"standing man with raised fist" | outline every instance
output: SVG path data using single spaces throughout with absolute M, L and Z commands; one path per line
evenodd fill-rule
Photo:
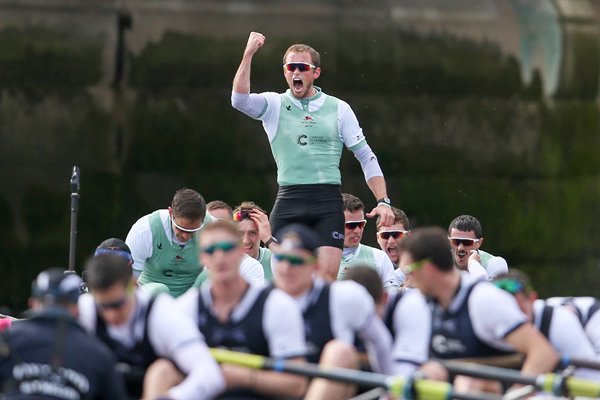
M 381 226 L 390 225 L 394 220 L 384 178 L 376 156 L 367 143 L 357 119 L 349 104 L 325 93 L 313 83 L 321 75 L 320 54 L 309 45 L 295 44 L 289 47 L 283 57 L 283 73 L 289 88 L 285 93 L 266 92 L 250 94 L 250 78 L 252 57 L 265 44 L 266 36 L 257 32 L 251 32 L 233 83 L 232 106 L 253 118 L 262 121 L 277 165 L 279 190 L 270 217 L 272 230 L 275 234 L 283 227 L 294 222 L 306 224 L 318 232 L 321 242 L 318 254 L 322 275 L 329 280 L 335 280 L 340 263 L 344 239 L 344 218 L 341 191 L 341 176 L 339 166 L 342 150 L 344 145 L 352 151 L 360 163 L 367 183 L 377 200 L 377 205 L 366 217 L 381 216 Z

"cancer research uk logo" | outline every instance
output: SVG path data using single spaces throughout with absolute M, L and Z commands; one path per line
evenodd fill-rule
M 304 134 L 299 134 L 297 138 L 297 144 L 301 146 L 305 146 L 308 144 L 306 140 L 308 137 L 308 136 Z

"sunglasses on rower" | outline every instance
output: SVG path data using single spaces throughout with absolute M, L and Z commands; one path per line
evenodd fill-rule
M 406 275 L 409 275 L 415 271 L 422 268 L 426 262 L 430 262 L 429 261 L 428 257 L 419 261 L 414 262 L 403 267 L 402 270 Z
M 316 66 L 312 64 L 301 62 L 288 62 L 283 65 L 284 68 L 288 71 L 293 72 L 297 69 L 301 72 L 306 72 L 312 69 L 316 69 Z
M 274 256 L 277 261 L 286 261 L 292 266 L 297 266 L 304 265 L 313 261 L 314 261 L 314 257 L 308 257 L 306 258 L 294 255 L 281 253 L 279 254 L 275 254 Z
M 458 247 L 461 243 L 464 247 L 469 247 L 481 241 L 480 237 L 479 239 L 468 238 L 450 237 L 448 238 L 453 245 Z
M 247 219 L 251 219 L 250 212 L 249 210 L 241 210 L 239 211 L 238 211 L 233 214 L 233 220 L 236 222 L 243 221 L 241 220 Z
M 204 223 L 201 223 L 201 225 L 195 228 L 186 228 L 181 226 L 176 223 L 174 218 L 172 216 L 171 221 L 173 226 L 178 230 L 182 232 L 189 233 L 193 233 L 197 232 L 203 228 Z
M 409 231 L 403 230 L 391 230 L 387 231 L 381 231 L 377 233 L 378 237 L 383 240 L 387 240 L 391 237 L 396 240 L 402 238 L 407 235 Z
M 363 229 L 365 226 L 367 222 L 366 220 L 361 220 L 357 221 L 346 221 L 345 224 L 345 228 L 349 230 L 354 230 L 358 227 L 359 229 Z
M 202 252 L 208 255 L 212 255 L 218 250 L 220 250 L 224 252 L 224 253 L 228 253 L 238 247 L 238 244 L 234 242 L 226 241 L 221 241 L 223 242 L 218 242 L 211 244 L 213 245 L 206 246 L 201 248 L 201 252 Z
M 133 290 L 133 285 L 128 283 L 125 294 L 120 298 L 112 301 L 104 302 L 96 302 L 96 306 L 101 310 L 117 310 L 122 308 L 129 302 L 129 297 Z
M 519 280 L 511 278 L 502 278 L 492 281 L 495 286 L 512 294 L 522 293 L 526 293 L 528 288 L 524 283 Z

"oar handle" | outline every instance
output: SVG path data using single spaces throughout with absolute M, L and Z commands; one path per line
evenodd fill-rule
M 566 384 L 566 388 L 569 396 L 577 397 L 576 396 L 592 398 L 600 398 L 600 382 L 596 382 L 585 379 L 575 377 L 567 378 Z
M 265 365 L 266 358 L 262 356 L 258 355 L 244 353 L 231 351 L 223 349 L 211 348 L 210 351 L 215 360 L 220 363 L 228 363 L 246 367 L 256 369 L 263 369 Z

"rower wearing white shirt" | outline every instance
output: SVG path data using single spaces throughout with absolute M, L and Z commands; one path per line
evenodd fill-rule
M 348 271 L 346 279 L 354 281 L 363 286 L 371 296 L 375 303 L 377 313 L 382 319 L 392 336 L 393 343 L 391 353 L 393 375 L 410 376 L 416 369 L 421 367 L 425 368 L 428 377 L 434 379 L 440 378 L 439 374 L 434 377 L 430 374 L 432 365 L 427 365 L 431 324 L 430 310 L 424 297 L 419 291 L 405 287 L 400 289 L 384 290 L 376 271 L 366 266 L 357 266 Z M 414 316 L 410 325 L 406 324 L 402 319 L 402 315 L 409 313 Z
M 546 299 L 546 303 L 553 306 L 562 306 L 576 315 L 583 326 L 588 337 L 594 347 L 595 353 L 600 357 L 600 311 L 600 300 L 593 297 L 554 297 Z
M 439 228 L 418 228 L 400 242 L 399 247 L 401 253 L 400 266 L 410 280 L 411 284 L 429 298 L 432 318 L 432 329 L 430 337 L 430 356 L 443 359 L 490 356 L 515 351 L 525 353 L 526 357 L 522 369 L 522 373 L 537 374 L 552 371 L 558 360 L 557 355 L 544 337 L 529 321 L 519 308 L 514 298 L 489 282 L 471 279 L 464 277 L 454 265 L 446 232 Z M 415 316 L 410 311 L 399 317 L 409 326 Z M 462 381 L 460 389 L 473 385 L 473 381 Z
M 198 259 L 198 250 L 195 238 L 197 233 L 207 224 L 215 219 L 206 212 L 206 204 L 202 196 L 197 192 L 191 189 L 183 188 L 176 192 L 168 209 L 158 210 L 139 219 L 132 227 L 125 240 L 131 251 L 134 263 L 133 268 L 138 284 L 151 293 L 168 293 L 175 297 L 179 296 L 192 286 L 202 269 Z
M 364 205 L 358 197 L 343 192 L 342 196 L 344 209 L 345 223 L 345 227 L 344 246 L 342 254 L 342 258 L 338 274 L 338 280 L 343 280 L 347 271 L 357 265 L 365 265 L 375 269 L 381 277 L 384 288 L 393 287 L 398 287 L 400 284 L 394 272 L 394 266 L 392 262 L 385 252 L 379 249 L 361 244 L 361 242 L 366 222 L 364 211 Z
M 474 278 L 491 280 L 498 275 L 508 272 L 508 266 L 506 260 L 501 257 L 493 255 L 480 249 L 484 241 L 481 224 L 475 217 L 468 215 L 462 215 L 455 218 L 450 224 L 448 230 L 448 238 L 451 244 L 454 261 L 457 268 L 461 270 L 466 271 Z
M 211 356 L 205 343 L 191 320 L 185 317 L 175 306 L 174 301 L 170 296 L 163 294 L 153 297 L 143 290 L 136 288 L 131 276 L 131 267 L 126 259 L 118 255 L 102 254 L 91 259 L 86 266 L 87 284 L 90 292 L 81 296 L 79 300 L 79 321 L 89 333 L 96 336 L 112 350 L 123 369 L 129 395 L 135 398 L 140 398 L 144 384 L 144 398 L 154 398 L 158 396 L 167 396 L 172 399 L 180 400 L 212 397 L 224 388 L 225 382 L 216 362 Z M 163 368 L 174 365 L 187 376 L 175 384 L 163 381 Z M 145 374 L 149 377 L 144 381 Z
M 277 235 L 279 244 L 273 247 L 275 263 L 274 268 L 275 284 L 295 299 L 303 312 L 305 333 L 309 348 L 307 359 L 312 362 L 331 367 L 358 368 L 357 352 L 354 346 L 355 340 L 359 337 L 368 349 L 372 368 L 376 371 L 384 373 L 391 373 L 391 337 L 376 312 L 373 300 L 364 287 L 354 281 L 337 281 L 330 284 L 319 278 L 314 277 L 318 269 L 316 253 L 319 243 L 318 235 L 305 225 L 293 224 L 282 229 Z M 304 399 L 345 398 L 351 397 L 353 388 L 346 384 L 335 383 L 321 379 L 315 379 L 311 383 Z
M 240 261 L 245 255 L 241 247 L 241 233 L 235 224 L 227 221 L 218 221 L 205 227 L 199 238 L 202 263 L 208 267 L 209 278 L 199 289 L 193 288 L 177 300 L 178 306 L 186 315 L 194 321 L 210 347 L 220 347 L 270 357 L 290 359 L 301 361 L 306 353 L 306 344 L 304 336 L 304 327 L 300 310 L 292 298 L 279 289 L 249 284 L 241 277 L 239 269 Z M 218 398 L 242 398 L 301 397 L 306 386 L 306 379 L 300 376 L 270 371 L 264 371 L 228 364 L 222 364 L 221 368 L 227 384 L 227 391 Z
M 527 275 L 517 269 L 510 269 L 508 273 L 499 276 L 492 282 L 498 287 L 512 294 L 515 298 L 521 309 L 560 354 L 572 358 L 594 360 L 598 358 L 590 341 L 582 325 L 574 313 L 569 312 L 565 307 L 551 305 L 539 298 L 537 294 L 533 289 Z M 600 372 L 587 369 L 577 369 L 574 373 L 578 376 L 593 379 L 600 379 Z
M 377 218 L 377 241 L 380 247 L 387 255 L 392 262 L 397 281 L 400 284 L 404 283 L 405 277 L 401 270 L 398 267 L 399 257 L 398 246 L 398 242 L 403 238 L 410 233 L 410 222 L 405 212 L 402 210 L 395 207 L 391 207 L 394 217 L 394 222 L 389 226 L 380 226 L 380 218 Z

